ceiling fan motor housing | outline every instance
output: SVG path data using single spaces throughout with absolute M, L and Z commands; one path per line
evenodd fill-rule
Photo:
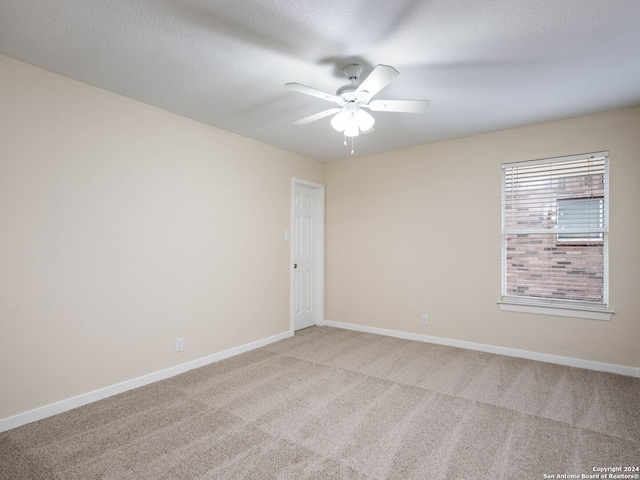
M 356 93 L 355 92 L 358 86 L 354 84 L 349 84 L 339 88 L 336 92 L 336 96 L 342 97 L 346 102 L 355 101 L 356 97 Z
M 343 70 L 345 75 L 352 83 L 339 88 L 336 92 L 336 96 L 341 97 L 345 103 L 356 102 L 360 105 L 366 105 L 369 100 L 369 92 L 363 90 L 358 92 L 359 85 L 357 83 L 363 69 L 357 64 L 349 64 Z

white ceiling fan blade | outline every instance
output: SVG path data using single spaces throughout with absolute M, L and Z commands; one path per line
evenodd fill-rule
M 294 82 L 290 83 L 286 83 L 284 86 L 290 90 L 294 91 L 319 98 L 329 101 L 334 102 L 339 104 L 343 102 L 342 98 L 332 94 L 324 92 L 314 88 Z
M 430 100 L 373 100 L 367 105 L 370 110 L 374 111 L 391 112 L 414 113 L 422 113 L 428 110 L 430 106 Z
M 369 94 L 369 98 L 371 98 L 391 82 L 395 78 L 400 74 L 394 67 L 383 65 L 377 65 L 374 69 L 362 82 L 356 90 L 356 94 L 366 90 Z
M 338 107 L 335 107 L 309 116 L 294 122 L 294 125 L 304 125 L 321 119 L 336 113 L 340 112 L 342 109 Z

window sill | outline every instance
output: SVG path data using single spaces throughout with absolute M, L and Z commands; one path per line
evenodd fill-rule
M 553 305 L 545 305 L 514 302 L 509 302 L 508 300 L 498 301 L 499 306 L 502 311 L 506 311 L 547 315 L 569 317 L 606 321 L 609 321 L 614 313 L 614 310 L 602 309 L 590 309 L 577 307 Z

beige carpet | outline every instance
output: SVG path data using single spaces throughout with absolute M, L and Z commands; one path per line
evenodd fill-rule
M 520 479 L 544 479 L 544 475 L 593 474 L 593 467 L 640 466 L 640 379 L 324 327 L 314 327 L 271 345 L 191 372 L 0 434 L 0 479 L 265 479 L 269 478 Z

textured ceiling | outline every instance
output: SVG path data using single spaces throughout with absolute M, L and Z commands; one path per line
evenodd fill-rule
M 302 83 L 331 93 L 348 82 L 340 70 L 348 63 L 361 63 L 365 76 L 377 64 L 393 65 L 401 74 L 375 98 L 398 99 L 430 99 L 432 108 L 425 114 L 373 113 L 377 121 L 373 132 L 355 138 L 355 155 L 364 155 L 550 120 L 640 104 L 640 0 L 348 0 L 240 0 L 236 1 L 192 0 L 0 0 L 0 53 L 131 98 L 325 162 L 350 157 L 341 135 L 330 127 L 329 117 L 301 127 L 291 122 L 333 106 L 322 100 L 286 90 L 283 85 L 288 82 Z

